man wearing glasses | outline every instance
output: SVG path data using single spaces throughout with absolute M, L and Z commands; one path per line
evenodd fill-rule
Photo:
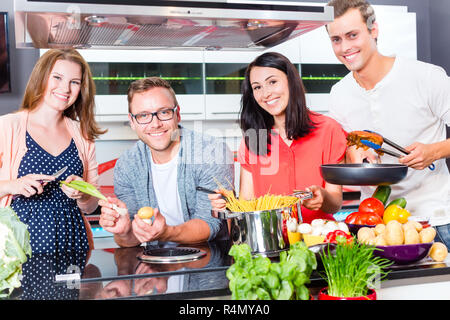
M 128 93 L 129 119 L 131 127 L 139 137 L 139 141 L 119 158 L 114 169 L 114 190 L 117 198 L 108 198 L 108 201 L 100 201 L 101 208 L 100 224 L 105 230 L 113 233 L 117 244 L 124 247 L 135 246 L 145 242 L 160 241 L 164 242 L 195 243 L 220 238 L 227 236 L 226 223 L 211 216 L 211 205 L 206 193 L 195 190 L 197 186 L 213 189 L 217 189 L 217 182 L 226 186 L 234 183 L 234 166 L 232 154 L 224 142 L 209 136 L 200 134 L 180 126 L 180 112 L 175 93 L 168 82 L 158 77 L 153 77 L 135 81 L 129 86 Z M 136 215 L 137 211 L 144 206 L 156 207 L 152 223 L 147 223 Z M 120 215 L 117 211 L 112 209 L 112 204 L 128 209 L 128 215 Z

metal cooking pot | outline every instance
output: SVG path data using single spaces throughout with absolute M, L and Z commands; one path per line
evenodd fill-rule
M 288 207 L 277 209 L 248 212 L 219 212 L 219 218 L 224 219 L 231 219 L 231 239 L 233 244 L 240 244 L 245 243 L 249 245 L 253 254 L 260 254 L 264 256 L 271 257 L 278 256 L 280 252 L 289 248 L 289 242 L 287 237 L 286 220 L 290 217 L 294 217 L 300 222 L 302 221 L 301 214 L 301 202 L 300 198 L 296 203 Z

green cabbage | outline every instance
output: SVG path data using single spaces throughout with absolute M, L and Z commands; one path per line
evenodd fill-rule
M 6 208 L 0 208 L 0 298 L 8 297 L 16 287 L 20 287 L 21 283 L 22 268 L 21 267 L 27 260 L 27 256 L 31 256 L 30 236 L 26 224 L 22 223 L 10 206 Z

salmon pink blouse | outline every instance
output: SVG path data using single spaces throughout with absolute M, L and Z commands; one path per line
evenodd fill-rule
M 270 154 L 263 156 L 258 156 L 248 150 L 242 138 L 238 153 L 238 160 L 242 167 L 252 174 L 255 198 L 267 194 L 287 195 L 292 194 L 293 190 L 303 190 L 312 185 L 325 186 L 325 182 L 320 173 L 320 165 L 338 163 L 343 159 L 346 149 L 346 134 L 340 125 L 334 120 L 327 116 L 315 113 L 311 113 L 311 118 L 316 128 L 307 136 L 294 140 L 289 147 L 276 132 L 272 131 L 271 136 Z M 316 218 L 333 219 L 333 215 L 324 213 L 320 210 L 314 211 L 302 207 L 303 222 L 309 222 Z

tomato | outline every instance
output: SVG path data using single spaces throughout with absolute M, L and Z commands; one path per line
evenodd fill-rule
M 355 222 L 357 218 L 359 212 L 354 212 L 350 214 L 346 217 L 345 222 L 345 223 L 350 224 L 356 224 L 356 222 Z
M 368 213 L 375 213 L 380 217 L 382 218 L 384 213 L 384 206 L 382 202 L 379 199 L 371 197 L 372 198 L 367 198 L 362 201 L 359 206 L 359 212 Z
M 359 219 L 360 217 L 360 223 L 358 224 L 371 225 L 384 224 L 382 219 L 377 213 L 365 212 L 364 213 L 360 213 Z
M 375 213 L 371 212 L 353 212 L 345 219 L 345 223 L 349 224 L 366 225 L 372 225 L 381 224 L 384 222 L 383 221 L 379 215 Z
M 355 220 L 354 224 L 361 225 L 367 224 L 365 223 L 366 219 L 364 218 L 362 213 L 358 212 L 358 214 Z

